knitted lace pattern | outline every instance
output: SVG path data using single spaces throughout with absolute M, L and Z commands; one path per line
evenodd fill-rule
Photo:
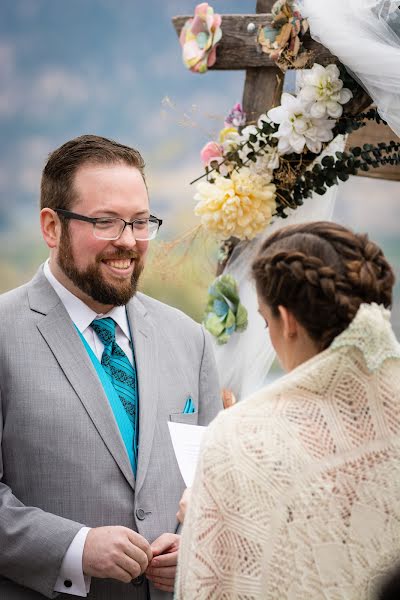
M 336 338 L 329 348 L 297 368 L 279 381 L 219 415 L 207 432 L 183 530 L 176 588 L 176 599 L 195 600 L 373 600 L 385 576 L 400 558 L 400 346 L 391 330 L 388 310 L 373 304 L 362 305 L 349 328 Z

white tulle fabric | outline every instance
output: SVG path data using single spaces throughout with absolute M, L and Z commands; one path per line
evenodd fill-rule
M 269 370 L 275 357 L 275 353 L 266 330 L 264 321 L 258 312 L 258 305 L 255 287 L 251 274 L 251 265 L 258 251 L 265 239 L 278 229 L 291 224 L 320 220 L 331 220 L 337 195 L 338 187 L 333 185 L 323 197 L 313 193 L 311 198 L 305 200 L 305 204 L 296 210 L 288 211 L 288 219 L 278 219 L 259 236 L 250 242 L 240 244 L 234 251 L 224 271 L 232 275 L 238 283 L 241 302 L 246 308 L 248 312 L 248 328 L 240 334 L 233 334 L 226 345 L 219 345 L 214 342 L 214 353 L 216 358 L 220 381 L 223 388 L 227 388 L 233 392 L 237 400 L 241 400 L 266 385 Z M 344 136 L 338 136 L 318 159 L 322 160 L 324 154 L 332 154 L 345 148 L 345 140 Z
M 383 578 L 399 559 L 400 535 L 400 347 L 390 326 L 388 311 L 376 305 L 362 305 L 349 328 L 335 339 L 331 347 L 305 363 L 277 382 L 219 415 L 207 432 L 183 530 L 176 590 L 177 600 L 260 600 L 374 600 Z
M 400 12 L 398 0 L 297 0 L 303 15 L 309 19 L 311 35 L 331 51 L 355 76 L 371 96 L 378 108 L 379 112 L 396 134 L 400 135 Z

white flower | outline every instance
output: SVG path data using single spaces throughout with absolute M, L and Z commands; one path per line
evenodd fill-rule
M 302 79 L 302 88 L 298 96 L 301 101 L 309 106 L 310 114 L 312 117 L 321 118 L 329 116 L 336 119 L 342 115 L 343 111 L 342 105 L 348 103 L 353 96 L 352 92 L 348 89 L 343 87 L 343 82 L 340 78 L 340 72 L 337 66 L 332 64 L 325 68 L 318 64 L 314 64 L 313 68 L 309 71 L 304 73 Z
M 270 122 L 266 115 L 262 115 L 259 120 L 257 126 L 251 125 L 243 129 L 240 141 L 242 145 L 238 152 L 240 159 L 254 172 L 261 173 L 262 169 L 273 170 L 279 167 L 279 155 L 276 148 L 271 147 L 267 142 L 267 137 L 262 132 L 258 131 L 257 127 L 261 130 L 263 121 Z M 257 159 L 256 164 L 248 159 L 249 154 L 255 152 L 257 153 Z M 255 135 L 258 139 L 254 142 L 250 141 L 250 135 Z M 264 146 L 259 142 L 264 142 Z
M 300 154 L 306 146 L 311 152 L 318 154 L 322 151 L 322 142 L 330 142 L 333 138 L 333 133 L 332 131 L 336 124 L 334 120 L 312 118 L 303 102 L 299 99 L 287 93 L 282 93 L 282 105 L 272 109 L 268 112 L 268 117 L 275 123 L 279 125 L 278 132 L 272 135 L 279 139 L 278 150 L 280 154 L 286 154 L 294 152 Z
M 228 128 L 225 128 L 220 131 L 219 136 L 219 142 L 223 149 L 224 155 L 230 152 L 235 151 L 241 140 L 241 137 L 236 128 L 232 127 Z
M 256 158 L 256 162 L 250 161 L 245 165 L 248 166 L 251 172 L 259 175 L 265 177 L 266 180 L 271 181 L 273 177 L 273 170 L 279 168 L 280 164 L 280 156 L 277 147 L 265 146 L 260 154 Z
M 254 152 L 258 152 L 260 149 L 260 140 L 262 139 L 259 134 L 257 127 L 253 125 L 249 125 L 243 129 L 241 135 L 240 140 L 240 144 L 244 146 L 238 151 L 240 157 L 243 162 L 246 162 L 250 153 Z M 250 135 L 258 137 L 255 142 L 250 141 Z
M 242 129 L 241 136 L 241 141 L 245 141 L 250 139 L 250 135 L 258 136 L 256 137 L 259 138 L 259 132 L 256 126 L 254 125 L 249 125 Z
M 250 173 L 256 176 L 261 177 L 267 182 L 271 182 L 273 178 L 273 170 L 270 166 L 271 162 L 270 163 L 270 159 L 267 155 L 264 155 L 257 157 L 256 162 L 249 162 L 248 166 Z M 279 155 L 278 157 L 278 166 L 279 164 Z

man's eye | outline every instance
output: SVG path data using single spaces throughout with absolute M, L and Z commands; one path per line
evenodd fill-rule
M 97 221 L 96 223 L 96 227 L 100 229 L 106 229 L 113 226 L 115 222 L 114 220 L 110 219 L 103 219 L 105 220 Z
M 135 221 L 134 226 L 134 227 L 138 229 L 142 229 L 146 228 L 148 224 L 148 220 L 146 219 L 144 220 L 139 220 Z

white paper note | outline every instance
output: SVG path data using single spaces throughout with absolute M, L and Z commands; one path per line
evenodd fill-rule
M 201 444 L 206 427 L 179 423 L 175 422 L 168 422 L 169 429 L 174 450 L 181 473 L 187 487 L 191 487 L 193 482 L 199 455 Z

